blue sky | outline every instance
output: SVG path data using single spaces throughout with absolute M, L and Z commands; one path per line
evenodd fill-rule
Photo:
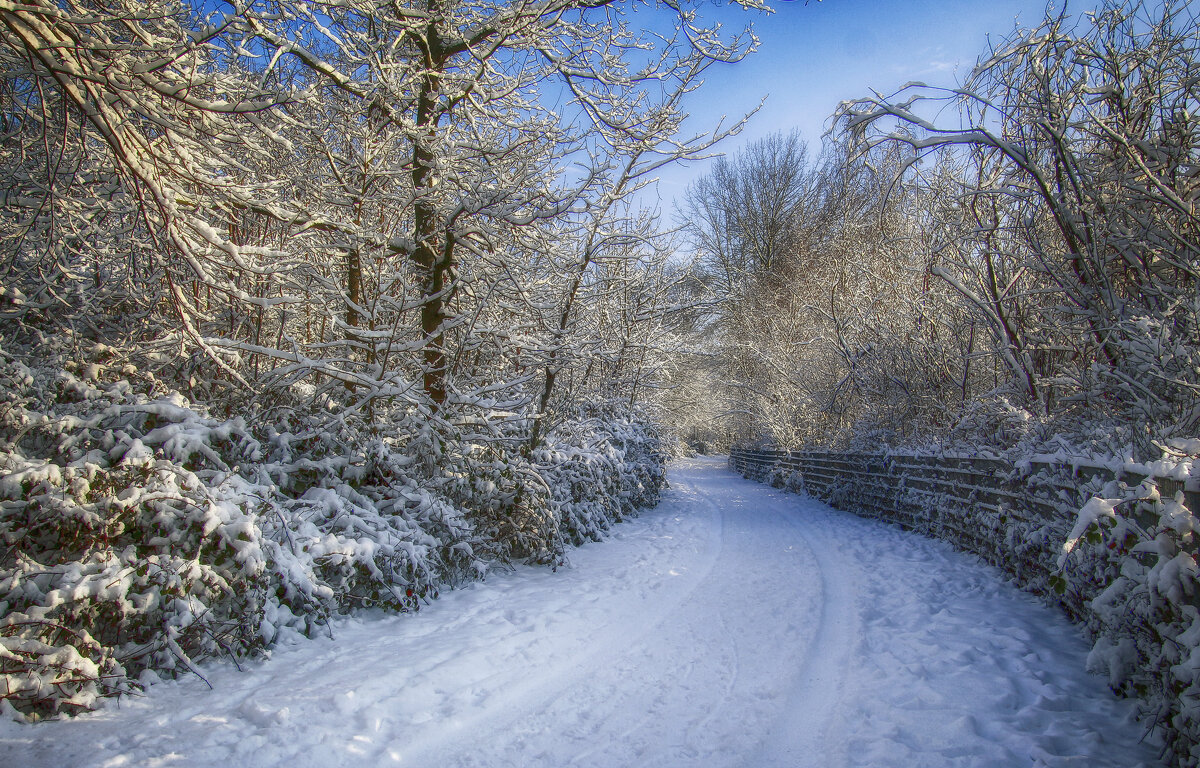
M 998 42 L 1019 26 L 1034 26 L 1045 14 L 1046 0 L 824 0 L 817 2 L 770 0 L 776 12 L 768 16 L 744 11 L 724 0 L 703 9 L 703 16 L 737 29 L 752 21 L 762 44 L 758 52 L 739 64 L 710 69 L 704 85 L 689 103 L 692 130 L 710 127 L 723 115 L 734 117 L 751 110 L 766 95 L 767 103 L 742 134 L 719 146 L 721 151 L 732 154 L 743 144 L 770 133 L 798 128 L 815 151 L 828 118 L 840 101 L 877 90 L 888 93 L 913 80 L 947 86 L 966 73 L 991 40 Z M 712 161 L 662 170 L 658 193 L 663 212 L 669 216 L 674 198 L 681 195 L 688 182 L 705 174 Z M 1082 11 L 1095 3 L 1072 3 L 1071 11 Z M 642 198 L 652 203 L 653 194 Z

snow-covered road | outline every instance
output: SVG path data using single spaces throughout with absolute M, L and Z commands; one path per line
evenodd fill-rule
M 336 624 L 335 637 L 278 648 L 268 661 L 206 669 L 213 688 L 194 678 L 153 686 L 145 696 L 75 720 L 31 727 L 0 723 L 0 766 L 220 766 L 414 766 L 763 767 L 1114 766 L 1157 765 L 1153 746 L 1138 743 L 1142 728 L 1127 720 L 1132 705 L 1112 698 L 1101 679 L 1083 673 L 1087 643 L 1061 615 L 1001 581 L 998 571 L 931 541 L 739 478 L 714 458 L 675 463 L 669 491 L 659 507 L 616 529 L 609 540 L 573 551 L 565 570 L 525 568 L 449 593 L 415 616 L 368 616 Z

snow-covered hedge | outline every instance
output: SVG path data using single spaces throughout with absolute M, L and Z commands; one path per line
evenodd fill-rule
M 205 658 L 251 656 L 288 635 L 310 634 L 332 615 L 371 605 L 397 611 L 415 610 L 442 587 L 482 576 L 493 564 L 513 561 L 558 562 L 566 545 L 598 537 L 615 521 L 655 501 L 663 483 L 663 462 L 653 430 L 637 415 L 612 409 L 566 422 L 530 457 L 486 443 L 430 439 L 416 415 L 384 436 L 359 431 L 331 419 L 320 429 L 293 415 L 254 425 L 241 417 L 215 419 L 177 393 L 149 394 L 108 363 L 105 345 L 81 345 L 72 341 L 69 349 L 0 347 L 0 709 L 27 720 L 91 708 L 99 697 L 128 692 L 157 678 L 192 670 Z
M 1023 588 L 1045 595 L 1086 626 L 1094 639 L 1088 670 L 1104 675 L 1115 692 L 1141 698 L 1147 727 L 1157 731 L 1178 764 L 1200 766 L 1200 570 L 1197 566 L 1199 519 L 1195 510 L 1200 493 L 1200 447 L 1194 440 L 1165 444 L 1162 459 L 1148 463 L 1095 455 L 1058 446 L 1051 452 L 1023 451 L 1018 455 L 967 458 L 953 454 L 870 454 L 735 452 L 730 461 L 744 472 L 785 489 L 809 493 L 848 511 L 896 522 L 979 555 L 1010 573 Z
M 632 515 L 640 508 L 654 505 L 666 482 L 664 453 L 659 435 L 648 420 L 627 409 L 608 405 L 581 409 L 574 418 L 554 431 L 533 457 L 550 492 L 551 501 L 566 541 L 574 545 L 598 538 L 614 523 Z

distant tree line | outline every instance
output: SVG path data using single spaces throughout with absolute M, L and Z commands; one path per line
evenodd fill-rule
M 690 189 L 682 212 L 697 260 L 694 289 L 712 303 L 692 320 L 710 339 L 697 350 L 711 388 L 722 395 L 706 414 L 725 440 L 768 440 L 785 447 L 961 440 L 1003 447 L 1056 434 L 1109 451 L 1129 447 L 1144 459 L 1187 450 L 1200 425 L 1200 29 L 1190 3 L 1154 3 L 1113 1 L 1080 19 L 1052 12 L 1034 29 L 1018 31 L 983 55 L 961 86 L 945 90 L 912 84 L 895 94 L 848 101 L 838 111 L 833 138 L 816 158 L 794 133 L 768 137 L 726 161 Z M 703 432 L 704 420 L 692 420 L 684 431 Z

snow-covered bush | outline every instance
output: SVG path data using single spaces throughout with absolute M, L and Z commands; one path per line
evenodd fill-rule
M 637 509 L 654 505 L 665 484 L 665 457 L 656 428 L 644 415 L 615 403 L 582 408 L 575 417 L 552 431 L 533 457 L 546 486 L 552 490 L 552 499 L 564 539 L 574 545 L 599 538 L 613 524 L 635 513 Z
M 332 614 L 364 607 L 382 607 L 400 611 L 416 610 L 422 597 L 436 595 L 439 583 L 455 583 L 481 574 L 487 567 L 474 553 L 479 540 L 465 512 L 425 486 L 411 472 L 413 460 L 402 453 L 397 441 L 371 438 L 357 450 L 324 430 L 306 437 L 272 431 L 267 443 L 269 459 L 254 468 L 258 483 L 240 478 L 245 498 L 262 499 L 259 515 L 263 517 L 271 568 L 283 614 L 283 624 L 273 629 L 264 624 L 264 633 L 273 633 L 288 625 L 289 613 L 304 617 L 305 627 Z
M 485 442 L 467 441 L 449 443 L 438 483 L 457 506 L 464 510 L 478 530 L 489 558 L 503 562 L 524 561 L 541 564 L 554 564 L 560 560 L 563 548 L 558 528 L 559 522 L 549 502 L 551 492 L 544 480 L 525 455 L 501 441 Z
M 1195 533 L 1200 527 L 1196 511 L 1195 479 L 1200 462 L 1194 441 L 1178 441 L 1181 451 L 1165 445 L 1159 461 L 1143 462 L 1059 446 L 1051 453 L 1035 453 L 1016 458 L 1014 476 L 1028 498 L 1056 511 L 1025 518 L 1017 514 L 1006 519 L 997 551 L 1010 573 L 1014 562 L 1032 565 L 1015 573 L 1022 586 L 1055 599 L 1071 616 L 1085 625 L 1094 641 L 1087 662 L 1088 670 L 1104 676 L 1114 693 L 1140 698 L 1145 725 L 1165 741 L 1167 750 L 1179 765 L 1200 765 L 1200 654 L 1200 581 Z M 977 518 L 987 517 L 987 510 L 972 510 Z
M 612 523 L 655 501 L 665 479 L 654 427 L 632 411 L 604 407 L 561 424 L 529 458 L 497 441 L 429 439 L 428 425 L 417 412 L 398 419 L 387 437 L 296 409 L 254 430 L 245 418 L 215 419 L 175 391 L 150 395 L 121 376 L 134 371 L 105 365 L 111 349 L 60 334 L 33 346 L 7 340 L 0 353 L 0 664 L 3 710 L 30 719 L 91 708 L 99 697 L 127 692 L 148 681 L 186 671 L 207 658 L 255 654 L 287 634 L 308 633 L 334 615 L 365 607 L 412 611 L 442 587 L 481 577 L 491 564 L 518 561 L 558 563 L 566 545 L 598 538 Z
M 782 464 L 776 464 L 766 475 L 765 482 L 773 487 L 796 493 L 804 493 L 804 477 L 802 472 L 790 468 Z
M 1113 691 L 1145 699 L 1149 724 L 1162 734 L 1180 765 L 1200 765 L 1200 579 L 1195 532 L 1200 528 L 1200 518 L 1188 506 L 1184 491 L 1190 474 L 1200 464 L 1193 455 L 1190 460 L 1164 459 L 1140 482 L 1094 481 L 1096 493 L 1080 508 L 1060 556 L 1060 580 L 1054 585 L 1059 592 L 1074 590 L 1089 596 L 1085 620 L 1096 641 L 1088 659 L 1089 670 L 1104 675 Z M 1175 478 L 1166 489 L 1162 477 Z
M 95 381 L 100 362 L 87 362 L 83 379 L 65 370 L 25 364 L 0 349 L 0 558 L 0 669 L 7 684 L 0 698 L 33 717 L 90 707 L 98 696 L 127 690 L 145 670 L 169 673 L 190 667 L 194 658 L 251 652 L 265 643 L 258 630 L 269 598 L 267 559 L 258 518 L 236 489 L 217 476 L 238 460 L 257 458 L 257 447 L 239 418 L 219 424 L 201 419 L 179 396 L 150 399 L 133 393 L 125 380 L 104 387 Z M 105 355 L 100 345 L 91 348 L 94 360 Z

